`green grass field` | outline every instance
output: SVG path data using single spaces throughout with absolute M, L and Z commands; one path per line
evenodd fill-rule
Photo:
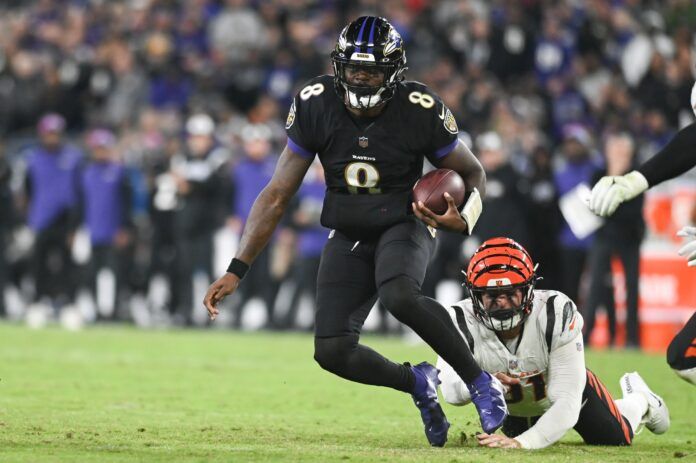
M 638 369 L 650 385 L 668 401 L 672 414 L 672 428 L 665 436 L 654 436 L 646 430 L 637 437 L 632 448 L 585 447 L 572 431 L 562 443 L 538 452 L 510 451 L 477 448 L 467 436 L 479 430 L 473 407 L 445 407 L 453 426 L 446 449 L 429 448 L 423 434 L 419 415 L 409 396 L 385 389 L 352 384 L 323 371 L 312 361 L 312 338 L 306 334 L 251 334 L 220 331 L 144 331 L 123 327 L 100 327 L 73 334 L 56 328 L 33 331 L 17 325 L 0 324 L 0 461 L 168 461 L 368 461 L 391 462 L 395 461 L 488 462 L 503 457 L 521 461 L 616 461 L 635 462 L 696 461 L 696 389 L 671 374 L 662 357 L 619 352 L 589 353 L 587 362 L 614 393 L 619 393 L 618 379 L 624 371 Z M 366 337 L 364 342 L 397 361 L 435 360 L 427 346 L 410 346 L 397 339 Z

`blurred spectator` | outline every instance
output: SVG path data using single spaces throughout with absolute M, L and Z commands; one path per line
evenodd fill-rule
M 252 53 L 263 50 L 268 45 L 268 38 L 265 25 L 259 13 L 252 8 L 247 0 L 226 0 L 224 10 L 210 23 L 209 37 L 214 53 L 218 54 L 221 59 L 236 65 L 247 60 Z
M 564 128 L 561 152 L 563 158 L 554 172 L 554 179 L 556 188 L 560 197 L 573 191 L 580 184 L 590 185 L 594 175 L 600 170 L 600 163 L 592 156 L 590 135 L 584 127 L 576 124 L 572 124 Z M 559 241 L 563 280 L 562 291 L 573 300 L 578 301 L 580 281 L 585 267 L 586 258 L 591 241 L 591 236 L 580 239 L 575 235 L 566 221 L 564 221 L 559 233 Z
M 535 68 L 537 78 L 540 84 L 544 86 L 552 79 L 562 77 L 570 70 L 575 51 L 573 37 L 564 27 L 551 10 L 546 13 L 543 24 L 543 32 L 537 41 L 535 55 Z
M 560 257 L 557 252 L 558 246 L 558 235 L 562 220 L 558 204 L 558 194 L 554 181 L 552 166 L 553 154 L 546 145 L 539 145 L 532 152 L 530 165 L 525 177 L 524 187 L 526 202 L 526 209 L 529 227 L 529 243 L 527 248 L 539 265 L 539 272 L 545 277 L 535 286 L 540 289 L 552 289 L 561 287 L 561 278 L 562 270 Z
M 137 65 L 133 52 L 126 43 L 119 42 L 110 49 L 109 64 L 109 69 L 111 76 L 110 84 L 104 105 L 103 112 L 104 122 L 115 127 L 124 127 L 135 120 L 137 109 L 147 97 L 147 82 L 145 74 Z
M 10 166 L 5 157 L 5 153 L 4 148 L 0 147 L 0 317 L 4 316 L 6 311 L 5 306 L 5 289 L 9 279 L 9 266 L 7 252 L 10 234 L 15 221 L 14 205 L 10 187 L 10 182 L 12 173 Z
M 639 156 L 638 161 L 644 161 L 651 157 L 668 143 L 674 135 L 674 131 L 670 128 L 664 115 L 658 111 L 653 109 L 645 112 L 643 119 L 643 128 L 640 132 L 641 141 L 638 153 Z
M 612 216 L 606 219 L 604 225 L 596 232 L 589 254 L 589 266 L 590 284 L 589 293 L 583 314 L 585 321 L 585 341 L 588 342 L 594 327 L 596 309 L 603 302 L 607 302 L 606 310 L 609 321 L 609 345 L 614 345 L 616 337 L 616 319 L 612 286 L 611 260 L 615 254 L 620 258 L 624 272 L 626 295 L 626 348 L 639 348 L 638 302 L 639 296 L 639 267 L 640 247 L 645 231 L 645 223 L 642 215 L 644 195 L 642 194 L 632 200 L 622 204 Z M 592 180 L 592 185 L 604 175 L 620 176 L 632 170 L 638 165 L 635 155 L 635 145 L 632 137 L 625 133 L 608 135 L 604 144 L 604 152 L 607 166 L 606 171 L 596 172 Z
M 26 188 L 28 223 L 35 236 L 35 242 L 33 252 L 32 273 L 35 279 L 35 297 L 37 301 L 51 296 L 56 304 L 65 304 L 74 294 L 75 275 L 71 252 L 72 239 L 79 222 L 79 176 L 83 155 L 78 149 L 64 142 L 63 135 L 65 120 L 55 113 L 42 116 L 37 128 L 41 144 L 30 149 L 27 154 Z M 62 297 L 59 302 L 55 297 Z
M 141 113 L 139 131 L 129 136 L 126 156 L 131 158 L 133 163 L 142 164 L 146 172 L 150 193 L 149 221 L 151 230 L 149 244 L 148 297 L 152 311 L 159 316 L 165 317 L 167 313 L 174 314 L 177 308 L 173 295 L 176 284 L 176 245 L 174 227 L 175 214 L 178 203 L 177 188 L 174 176 L 171 172 L 172 160 L 180 151 L 180 145 L 178 137 L 165 138 L 157 112 L 149 107 Z
M 513 3 L 500 21 L 493 21 L 492 30 L 490 37 L 490 56 L 488 64 L 488 69 L 507 85 L 513 85 L 534 69 L 534 37 L 532 19 L 523 15 L 522 7 Z
M 232 200 L 232 214 L 227 223 L 237 234 L 241 233 L 255 199 L 272 177 L 277 157 L 273 152 L 273 147 L 270 140 L 272 134 L 268 126 L 260 124 L 248 124 L 241 131 L 244 158 L 233 166 L 231 174 L 231 181 L 233 189 Z M 244 305 L 253 297 L 260 297 L 266 305 L 268 327 L 274 327 L 273 311 L 278 282 L 273 281 L 270 270 L 270 253 L 271 246 L 267 246 L 255 260 L 237 292 L 240 296 L 236 302 L 234 325 L 241 328 Z
M 553 133 L 554 137 L 562 138 L 564 136 L 563 131 L 565 127 L 571 124 L 578 124 L 589 125 L 591 121 L 588 114 L 588 107 L 581 93 L 576 90 L 571 84 L 561 77 L 556 77 L 549 80 L 548 87 L 551 100 L 551 116 Z
M 523 184 L 521 174 L 514 169 L 509 160 L 509 155 L 499 135 L 494 132 L 486 132 L 476 138 L 476 151 L 487 177 L 486 194 L 483 204 L 483 212 L 472 234 L 481 242 L 494 237 L 504 236 L 514 239 L 525 247 L 529 245 L 529 233 L 526 206 L 522 190 Z
M 131 189 L 127 172 L 115 149 L 116 140 L 113 133 L 105 129 L 94 129 L 88 134 L 86 143 L 91 155 L 91 160 L 82 172 L 81 189 L 83 199 L 84 221 L 90 238 L 91 248 L 91 258 L 89 266 L 89 275 L 90 283 L 98 308 L 98 318 L 102 317 L 119 318 L 121 305 L 118 301 L 128 274 L 126 264 L 126 248 L 130 243 L 132 235 L 131 208 Z
M 478 0 L 321 2 L 314 0 L 195 0 L 99 2 L 43 0 L 36 2 L 4 2 L 0 8 L 0 129 L 11 170 L 21 176 L 21 166 L 29 163 L 26 146 L 33 144 L 33 131 L 42 115 L 53 111 L 64 118 L 65 140 L 83 140 L 86 127 L 110 127 L 133 189 L 134 231 L 128 253 L 134 261 L 129 278 L 149 269 L 152 308 L 178 310 L 179 304 L 166 295 L 177 289 L 177 233 L 174 221 L 190 198 L 179 190 L 174 167 L 192 160 L 180 135 L 189 115 L 204 113 L 216 121 L 216 142 L 230 151 L 240 167 L 250 161 L 239 147 L 244 126 L 260 124 L 271 128 L 270 152 L 284 145 L 283 121 L 292 96 L 309 77 L 332 72 L 328 55 L 343 24 L 365 13 L 386 16 L 400 31 L 408 49 L 409 67 L 405 78 L 423 81 L 437 92 L 473 139 L 489 131 L 497 133 L 509 162 L 531 184 L 521 192 L 526 208 L 522 218 L 531 227 L 530 239 L 547 278 L 552 278 L 553 259 L 582 246 L 559 230 L 558 240 L 540 238 L 554 229 L 540 225 L 554 213 L 547 199 L 547 162 L 565 173 L 566 125 L 581 124 L 589 141 L 610 132 L 628 132 L 635 140 L 641 160 L 653 153 L 680 127 L 694 120 L 688 97 L 693 80 L 693 5 L 683 1 L 636 3 L 593 0 L 579 1 L 485 2 Z M 444 260 L 433 263 L 433 280 L 449 274 L 459 256 L 461 236 L 442 236 L 439 254 Z M 12 276 L 27 299 L 31 290 L 24 282 L 20 247 L 14 241 L 7 247 L 14 262 Z M 487 205 L 482 221 L 506 219 Z M 491 172 L 492 195 L 501 184 L 511 187 Z M 498 234 L 516 233 L 514 229 L 499 223 Z M 577 276 L 579 266 L 571 259 L 567 267 Z M 19 182 L 13 180 L 12 192 L 19 193 Z M 561 174 L 563 185 L 574 183 Z M 544 154 L 536 147 L 549 143 Z M 272 265 L 276 278 L 281 265 Z M 233 180 L 225 175 L 223 188 Z
M 295 285 L 287 314 L 283 321 L 276 324 L 281 328 L 295 328 L 297 313 L 302 296 L 309 295 L 314 302 L 316 290 L 316 282 L 322 250 L 328 238 L 329 231 L 320 225 L 320 216 L 326 187 L 323 166 L 316 160 L 300 188 L 297 195 L 297 204 L 292 212 L 291 225 L 297 232 L 296 256 L 292 270 L 291 279 Z
M 226 164 L 229 156 L 227 150 L 219 146 L 214 137 L 215 123 L 209 115 L 201 113 L 191 116 L 186 123 L 186 140 L 183 152 L 172 159 L 171 173 L 176 189 L 176 205 L 174 217 L 174 231 L 176 246 L 176 285 L 174 289 L 175 323 L 188 325 L 192 324 L 192 311 L 194 306 L 193 279 L 198 274 L 205 275 L 205 286 L 212 281 L 213 232 L 220 223 L 221 209 L 224 202 L 222 180 L 222 166 Z
M 6 92 L 3 105 L 8 113 L 6 117 L 7 131 L 25 131 L 34 125 L 41 114 L 42 108 L 41 97 L 45 86 L 43 77 L 41 73 L 41 65 L 37 53 L 24 49 L 20 49 L 8 57 L 10 68 L 4 84 L 4 88 Z

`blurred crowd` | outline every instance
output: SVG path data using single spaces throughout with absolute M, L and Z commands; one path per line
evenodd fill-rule
M 626 266 L 629 313 L 627 344 L 637 345 L 638 328 L 631 300 L 637 300 L 637 254 L 645 233 L 641 196 L 596 229 L 579 231 L 559 205 L 582 184 L 590 185 L 605 172 L 620 174 L 656 152 L 682 126 L 693 121 L 689 98 L 694 78 L 693 52 L 696 6 L 691 0 L 565 0 L 561 1 L 397 0 L 188 0 L 41 0 L 3 2 L 0 6 L 0 237 L 3 252 L 0 258 L 0 313 L 22 318 L 30 307 L 50 318 L 69 307 L 84 319 L 134 319 L 138 324 L 205 324 L 201 300 L 207 284 L 225 269 L 253 201 L 269 177 L 285 141 L 283 122 L 293 97 L 307 79 L 331 71 L 328 56 L 342 27 L 362 14 L 384 15 L 399 31 L 407 44 L 408 79 L 423 81 L 438 93 L 456 116 L 463 139 L 479 158 L 489 177 L 483 216 L 472 238 L 443 235 L 425 286 L 428 293 L 436 296 L 444 281 L 460 282 L 460 270 L 479 241 L 503 234 L 522 242 L 540 263 L 541 286 L 566 291 L 591 316 L 598 305 L 612 305 L 608 257 L 617 252 Z M 319 254 L 327 233 L 317 224 L 323 195 L 321 166 L 314 167 L 272 245 L 261 255 L 229 309 L 228 325 L 243 328 L 310 328 L 311 302 Z M 387 331 L 391 325 L 386 317 L 375 325 Z M 460 297 L 458 284 L 448 297 Z

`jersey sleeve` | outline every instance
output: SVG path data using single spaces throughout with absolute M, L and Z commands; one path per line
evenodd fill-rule
M 581 334 L 584 323 L 583 319 L 574 302 L 563 293 L 556 291 L 543 292 L 546 299 L 546 304 L 538 319 L 539 329 L 544 335 L 547 350 L 550 354 L 555 350 L 570 343 L 576 343 L 577 336 Z
M 310 81 L 302 88 L 294 98 L 290 107 L 286 121 L 287 144 L 294 152 L 311 160 L 320 150 L 323 134 L 321 122 L 322 107 L 324 93 L 333 89 L 327 87 L 325 79 L 318 78 Z
M 666 146 L 637 169 L 646 179 L 650 187 L 652 187 L 666 180 L 674 178 L 696 166 L 696 157 L 693 152 L 693 148 L 696 144 L 696 123 L 693 123 L 680 130 Z
M 430 112 L 429 123 L 431 130 L 430 145 L 427 150 L 426 156 L 430 162 L 434 164 L 440 159 L 444 157 L 454 150 L 458 142 L 458 128 L 455 117 L 438 96 L 433 93 L 434 106 L 432 111 Z
M 584 352 L 582 348 L 582 334 L 577 332 L 575 337 L 569 342 L 553 350 L 549 358 L 547 391 L 551 406 L 531 428 L 515 438 L 526 449 L 538 449 L 546 447 L 556 442 L 577 423 L 581 408 L 583 391 L 585 387 L 586 375 L 584 356 Z

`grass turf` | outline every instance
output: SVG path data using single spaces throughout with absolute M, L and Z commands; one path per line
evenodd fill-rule
M 396 461 L 488 462 L 498 458 L 514 458 L 516 462 L 603 461 L 641 462 L 696 461 L 696 436 L 693 431 L 696 390 L 670 372 L 662 357 L 622 352 L 588 353 L 588 364 L 614 394 L 620 394 L 618 379 L 624 371 L 638 370 L 655 391 L 664 396 L 672 413 L 672 429 L 661 437 L 645 431 L 636 437 L 632 448 L 588 447 L 571 430 L 561 443 L 541 451 L 533 452 L 476 448 L 471 435 L 479 429 L 473 407 L 444 407 L 453 425 L 446 449 L 429 448 L 425 439 L 419 415 L 409 396 L 386 389 L 353 384 L 322 371 L 312 360 L 312 339 L 309 335 L 212 331 L 140 331 L 127 327 L 97 327 L 76 334 L 53 328 L 35 331 L 19 326 L 0 323 L 0 461 L 300 461 L 304 462 L 355 461 L 391 462 Z M 364 342 L 397 361 L 435 360 L 427 346 L 410 346 L 397 339 L 366 337 Z

